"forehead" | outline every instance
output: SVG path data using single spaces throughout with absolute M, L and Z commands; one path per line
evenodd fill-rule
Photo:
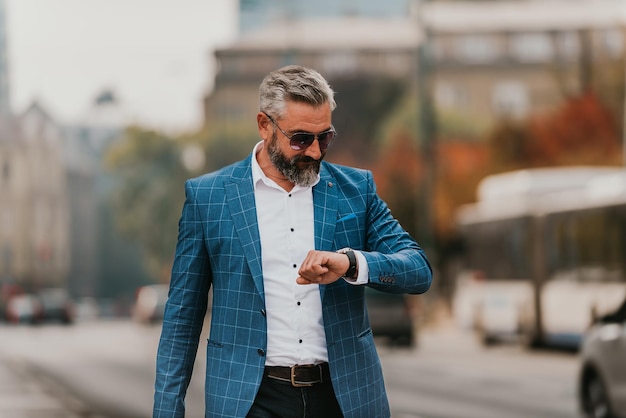
M 318 106 L 311 105 L 307 103 L 287 101 L 284 114 L 281 120 L 287 129 L 295 129 L 314 132 L 330 128 L 332 117 L 332 113 L 329 102 Z

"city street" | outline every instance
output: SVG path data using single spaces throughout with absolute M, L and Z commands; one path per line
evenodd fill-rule
M 485 349 L 468 333 L 462 333 L 448 327 L 422 331 L 418 348 L 410 351 L 385 348 L 380 349 L 391 404 L 394 418 L 570 418 L 579 417 L 575 396 L 578 367 L 578 356 L 574 353 L 551 351 L 529 352 L 518 346 L 498 346 Z
M 575 380 L 578 366 L 577 355 L 570 353 L 540 351 L 529 353 L 518 347 L 504 346 L 485 349 L 476 343 L 472 336 L 448 325 L 421 331 L 416 349 L 388 347 L 381 342 L 379 346 L 394 418 L 573 418 L 578 417 L 575 398 Z M 65 407 L 77 417 L 118 418 L 148 418 L 151 414 L 155 352 L 160 331 L 159 326 L 144 326 L 125 320 L 82 322 L 72 326 L 53 325 L 36 327 L 0 325 L 0 363 L 12 369 L 18 369 L 21 376 L 48 386 L 47 393 L 58 396 Z M 203 361 L 198 361 L 187 399 L 188 417 L 203 417 Z M 33 408 L 33 415 L 14 415 L 25 418 L 40 417 Z M 7 393 L 0 393 L 0 408 L 7 397 Z M 0 417 L 14 417 L 1 408 Z M 200 349 L 199 360 L 205 354 Z M 19 393 L 11 394 L 19 399 Z

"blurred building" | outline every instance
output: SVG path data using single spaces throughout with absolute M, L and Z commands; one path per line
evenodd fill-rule
M 315 1 L 303 0 L 239 0 L 239 29 L 241 33 L 255 30 L 275 24 L 291 21 L 295 21 L 346 16 L 355 17 L 384 18 L 407 17 L 415 7 L 418 0 L 389 0 L 385 1 L 373 0 L 319 0 Z
M 68 285 L 73 294 L 83 296 L 97 296 L 99 287 L 99 278 L 101 266 L 101 244 L 99 240 L 99 233 L 102 226 L 102 215 L 103 187 L 102 160 L 106 147 L 121 135 L 123 128 L 120 119 L 116 117 L 118 107 L 112 92 L 107 91 L 100 94 L 95 100 L 85 116 L 83 123 L 66 125 L 64 129 L 64 158 L 67 169 L 69 189 L 68 199 L 72 222 L 70 226 L 72 260 L 68 274 Z
M 0 282 L 17 284 L 27 290 L 52 286 L 64 286 L 70 261 L 69 244 L 69 218 L 67 198 L 67 185 L 63 161 L 61 129 L 54 121 L 36 102 L 19 117 L 6 119 L 0 130 L 0 166 L 2 171 L 0 178 L 0 247 L 2 251 L 0 259 Z
M 422 23 L 427 35 L 431 90 L 438 110 L 461 113 L 471 119 L 481 119 L 488 124 L 499 118 L 518 118 L 553 108 L 565 99 L 592 88 L 597 92 L 612 91 L 621 97 L 624 74 L 624 30 L 626 22 L 626 3 L 609 0 L 528 0 L 523 1 L 473 2 L 430 2 L 423 8 Z
M 392 0 L 385 2 L 370 0 L 322 0 L 314 2 L 303 0 L 239 0 L 239 26 L 240 36 L 229 45 L 216 51 L 217 71 L 212 91 L 205 100 L 205 120 L 206 124 L 218 121 L 222 124 L 237 126 L 242 121 L 253 121 L 258 108 L 258 86 L 267 73 L 284 65 L 297 63 L 317 69 L 333 84 L 340 81 L 360 79 L 362 84 L 373 78 L 388 78 L 394 80 L 416 80 L 416 53 L 420 35 L 414 20 L 407 18 L 414 14 L 418 1 L 414 0 Z M 346 85 L 345 90 L 361 88 Z
M 216 121 L 252 120 L 257 108 L 258 85 L 266 73 L 287 64 L 298 63 L 316 68 L 335 85 L 337 80 L 358 77 L 367 80 L 390 77 L 407 83 L 404 91 L 414 95 L 414 85 L 423 83 L 438 112 L 458 114 L 488 129 L 500 118 L 522 118 L 534 113 L 553 108 L 565 99 L 592 87 L 619 103 L 623 96 L 626 7 L 625 2 L 609 0 L 424 1 L 420 2 L 404 1 L 391 2 L 387 14 L 375 9 L 388 7 L 387 3 L 345 1 L 341 2 L 318 2 L 267 0 L 240 0 L 241 35 L 229 45 L 215 52 L 218 68 L 213 90 L 206 100 L 205 117 L 207 122 Z M 419 46 L 424 46 L 423 61 L 418 63 Z
M 6 25 L 5 9 L 4 0 L 0 0 L 0 124 L 2 123 L 2 119 L 7 117 L 10 113 L 10 101 L 9 90 L 7 48 L 6 33 L 5 29 Z
M 407 81 L 415 80 L 416 68 L 416 50 L 419 43 L 419 33 L 414 22 L 406 19 L 377 19 L 356 17 L 283 22 L 243 34 L 230 45 L 215 52 L 219 70 L 216 75 L 213 92 L 207 97 L 205 115 L 207 124 L 217 120 L 221 122 L 236 124 L 243 120 L 253 121 L 258 109 L 258 86 L 267 73 L 284 65 L 296 63 L 317 69 L 333 84 L 341 80 L 360 78 L 369 80 L 384 77 Z
M 4 1 L 0 0 L 0 286 L 15 284 L 27 290 L 45 286 L 59 286 L 64 284 L 69 264 L 69 220 L 67 204 L 67 186 L 63 162 L 61 129 L 44 109 L 35 103 L 19 116 L 14 116 L 10 104 L 6 33 L 6 22 Z
M 27 291 L 34 291 L 43 287 L 65 287 L 75 296 L 114 296 L 125 291 L 132 296 L 136 286 L 146 281 L 141 256 L 135 244 L 122 239 L 116 232 L 110 207 L 111 176 L 104 168 L 103 160 L 107 147 L 121 136 L 126 123 L 124 110 L 111 91 L 104 91 L 96 97 L 91 108 L 87 109 L 80 123 L 62 127 L 36 102 L 20 115 L 14 115 L 10 108 L 3 0 L 0 0 L 0 306 L 6 295 L 6 288 L 20 287 Z
M 64 126 L 64 156 L 69 187 L 68 197 L 71 220 L 70 230 L 72 259 L 67 277 L 68 287 L 72 294 L 82 297 L 115 297 L 124 292 L 132 294 L 138 285 L 148 281 L 146 273 L 142 266 L 142 258 L 136 244 L 121 238 L 117 232 L 111 211 L 112 175 L 107 170 L 104 162 L 106 153 L 109 147 L 122 139 L 125 127 L 128 123 L 128 113 L 114 91 L 105 89 L 97 95 L 78 123 Z

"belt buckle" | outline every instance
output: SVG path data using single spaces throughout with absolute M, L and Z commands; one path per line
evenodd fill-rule
M 296 365 L 292 366 L 290 372 L 290 377 L 291 383 L 293 387 L 309 387 L 313 386 L 314 383 L 321 383 L 323 378 L 322 377 L 322 373 L 321 364 L 317 364 L 319 365 L 312 365 L 308 366 Z M 295 381 L 296 373 L 296 369 L 299 367 L 308 367 L 306 368 L 318 367 L 318 368 L 320 372 L 320 377 L 319 382 L 303 383 L 299 383 Z

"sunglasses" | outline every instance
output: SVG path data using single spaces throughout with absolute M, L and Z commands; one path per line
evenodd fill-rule
M 325 152 L 337 134 L 334 127 L 326 131 L 316 134 L 305 132 L 297 132 L 291 135 L 287 134 L 284 130 L 280 128 L 273 118 L 266 113 L 262 112 L 271 121 L 274 126 L 280 130 L 282 134 L 290 140 L 290 146 L 293 150 L 297 150 L 299 151 L 304 150 L 311 146 L 315 139 L 317 139 L 319 143 L 320 151 Z

